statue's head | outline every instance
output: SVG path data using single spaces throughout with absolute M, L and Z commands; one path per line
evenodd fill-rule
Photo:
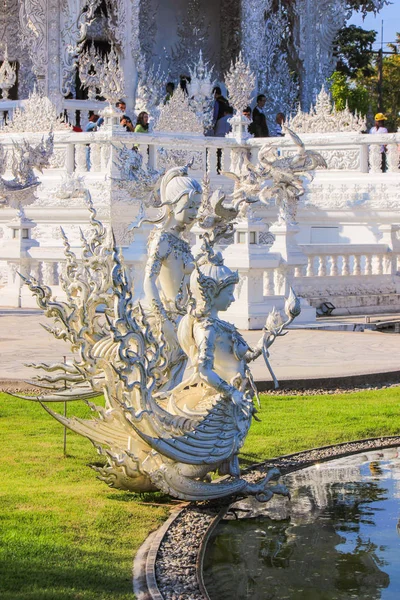
M 169 170 L 164 176 L 161 182 L 160 190 L 161 198 L 161 205 L 167 208 L 167 216 L 172 214 L 177 222 L 183 225 L 188 225 L 194 222 L 201 204 L 202 196 L 202 188 L 198 181 L 188 175 L 188 170 L 189 164 L 184 167 L 176 167 Z
M 233 271 L 223 264 L 223 259 L 219 252 L 208 257 L 206 261 L 196 267 L 191 276 L 190 281 L 190 288 L 192 296 L 196 303 L 196 312 L 200 312 L 205 315 L 213 308 L 219 311 L 226 311 L 235 299 L 234 296 L 234 289 L 239 280 L 238 271 Z

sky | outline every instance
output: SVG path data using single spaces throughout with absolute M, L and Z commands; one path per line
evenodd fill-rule
M 354 24 L 368 30 L 373 29 L 378 31 L 377 42 L 374 47 L 374 49 L 379 49 L 381 37 L 381 23 L 383 19 L 383 38 L 384 46 L 389 42 L 395 41 L 396 36 L 396 32 L 400 32 L 400 0 L 392 0 L 392 4 L 383 8 L 377 15 L 376 18 L 372 13 L 368 14 L 364 21 L 359 13 L 353 13 L 352 17 L 347 24 Z

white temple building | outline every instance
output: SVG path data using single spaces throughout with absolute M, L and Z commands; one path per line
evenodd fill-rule
M 90 0 L 4 0 L 0 7 L 0 59 L 7 46 L 9 63 L 15 71 L 0 102 L 4 128 L 0 132 L 0 176 L 13 179 L 14 142 L 36 145 L 54 129 L 54 151 L 44 169 L 34 196 L 21 207 L 9 203 L 0 188 L 0 306 L 25 307 L 35 306 L 29 290 L 24 288 L 17 273 L 31 274 L 61 295 L 59 280 L 64 264 L 63 241 L 58 230 L 61 224 L 75 252 L 80 246 L 80 228 L 87 228 L 88 215 L 83 192 L 89 190 L 100 218 L 111 225 L 135 281 L 136 295 L 140 295 L 148 227 L 134 233 L 130 226 L 140 212 L 143 181 L 152 174 L 193 160 L 192 173 L 211 191 L 220 188 L 229 196 L 233 190 L 233 180 L 225 172 L 240 174 L 240 156 L 257 165 L 259 149 L 267 143 L 280 158 L 293 156 L 299 149 L 289 136 L 249 139 L 235 131 L 229 138 L 203 136 L 203 127 L 197 106 L 184 98 L 164 105 L 165 83 L 194 72 L 191 82 L 210 91 L 214 82 L 224 83 L 231 61 L 240 55 L 253 73 L 252 97 L 260 90 L 268 97 L 269 119 L 279 110 L 286 111 L 298 94 L 303 108 L 288 122 L 307 148 L 319 152 L 328 166 L 316 170 L 313 182 L 308 182 L 297 206 L 296 225 L 282 226 L 275 203 L 256 205 L 237 221 L 234 233 L 222 249 L 228 266 L 239 269 L 238 301 L 229 318 L 242 328 L 261 328 L 271 307 L 281 308 L 291 285 L 303 299 L 303 321 L 315 320 L 315 309 L 330 301 L 338 314 L 398 311 L 400 296 L 400 207 L 399 134 L 365 135 L 365 120 L 346 111 L 338 113 L 321 87 L 332 68 L 332 41 L 347 17 L 344 0 L 296 0 L 288 13 L 286 3 L 273 0 L 147 0 Z M 70 125 L 86 125 L 90 110 L 99 111 L 107 105 L 95 75 L 101 61 L 112 53 L 118 58 L 124 94 L 114 85 L 114 96 L 126 98 L 128 115 L 134 116 L 134 108 L 148 110 L 151 116 L 159 116 L 153 131 L 147 134 L 130 134 L 111 121 L 93 133 L 75 133 Z M 387 171 L 382 173 L 381 148 L 386 146 Z M 104 66 L 103 76 L 111 80 L 115 70 Z M 59 114 L 68 120 L 69 126 L 60 123 Z
M 221 80 L 231 62 L 241 51 L 257 76 L 257 90 L 268 94 L 269 105 L 278 98 L 287 102 L 291 100 L 292 88 L 298 82 L 302 107 L 307 111 L 326 78 L 332 71 L 332 42 L 349 15 L 344 0 L 296 0 L 292 2 L 271 0 L 131 0 L 3 0 L 0 7 L 0 61 L 2 48 L 8 47 L 8 58 L 17 65 L 17 81 L 11 93 L 11 99 L 25 99 L 36 83 L 58 108 L 65 107 L 65 99 L 82 99 L 82 91 L 79 86 L 77 65 L 80 56 L 91 42 L 103 53 L 113 43 L 120 54 L 125 81 L 128 106 L 133 105 L 138 79 L 154 64 L 159 64 L 167 79 L 175 80 L 182 74 L 187 74 L 190 62 L 197 58 L 199 51 L 215 66 L 216 77 Z

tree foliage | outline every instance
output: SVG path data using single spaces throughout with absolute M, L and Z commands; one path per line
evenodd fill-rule
M 373 30 L 366 30 L 355 25 L 351 25 L 341 29 L 338 33 L 335 42 L 335 52 L 337 60 L 336 70 L 353 79 L 361 71 L 363 75 L 367 76 L 373 74 L 373 64 L 372 66 L 373 57 L 372 46 L 376 39 L 377 32 Z
M 347 104 L 351 112 L 356 112 L 366 115 L 370 106 L 370 96 L 368 90 L 362 85 L 349 81 L 345 74 L 336 70 L 330 78 L 331 90 L 332 98 L 338 110 L 344 110 Z
M 348 10 L 353 10 L 357 12 L 361 12 L 364 17 L 370 12 L 377 13 L 383 6 L 391 4 L 393 2 L 390 0 L 347 0 L 346 3 Z

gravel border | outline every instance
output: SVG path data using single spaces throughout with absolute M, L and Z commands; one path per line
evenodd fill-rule
M 146 542 L 147 546 L 146 559 L 141 566 L 137 564 L 138 557 L 134 562 L 135 582 L 140 577 L 141 584 L 147 581 L 147 591 L 140 590 L 144 594 L 136 597 L 140 600 L 210 600 L 203 581 L 203 562 L 208 539 L 233 502 L 239 499 L 231 497 L 218 501 L 190 504 L 172 515 L 168 520 L 152 537 L 150 543 Z M 270 468 L 278 467 L 283 475 L 312 465 L 318 462 L 323 462 L 361 452 L 400 446 L 400 436 L 389 436 L 362 440 L 317 448 L 289 455 L 282 456 L 250 467 L 243 471 L 243 477 L 249 481 L 256 481 L 263 477 Z

